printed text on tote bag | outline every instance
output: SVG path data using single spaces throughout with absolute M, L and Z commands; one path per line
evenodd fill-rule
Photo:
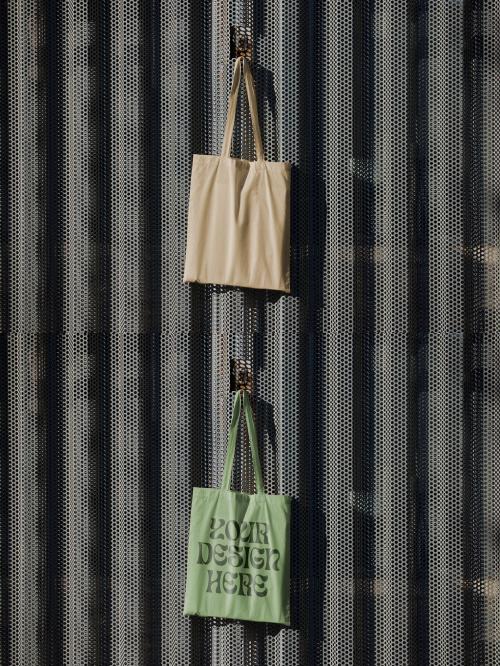
M 244 571 L 237 572 L 221 569 L 207 569 L 207 593 L 221 593 L 263 597 L 267 595 L 269 574 L 255 573 L 257 571 L 279 571 L 280 551 L 269 546 L 269 524 L 262 522 L 244 521 L 240 523 L 234 520 L 226 521 L 222 518 L 212 517 L 210 521 L 209 541 L 204 542 L 198 541 L 198 553 L 197 564 L 205 566 L 210 565 L 218 567 L 228 566 L 234 569 L 246 569 L 252 572 Z

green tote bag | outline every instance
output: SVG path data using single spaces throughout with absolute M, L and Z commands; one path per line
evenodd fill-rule
M 290 580 L 289 549 L 290 496 L 268 495 L 264 491 L 252 410 L 247 392 L 238 391 L 234 401 L 223 479 L 221 488 L 193 488 L 188 548 L 187 577 L 183 614 L 229 618 L 290 625 L 289 584 Z M 230 483 L 242 401 L 248 430 L 255 476 L 256 495 L 230 490 Z

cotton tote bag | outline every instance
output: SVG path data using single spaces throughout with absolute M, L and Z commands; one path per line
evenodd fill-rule
M 184 276 L 183 282 L 211 283 L 290 292 L 290 163 L 265 161 L 253 78 L 246 58 L 238 57 L 235 63 L 222 151 L 221 155 L 193 155 L 188 213 L 188 226 Z M 231 146 L 242 66 L 243 70 L 253 129 L 257 160 L 249 161 L 230 156 Z
M 193 488 L 187 563 L 187 578 L 183 614 L 229 618 L 290 625 L 289 598 L 289 544 L 290 496 L 268 495 L 264 491 L 252 411 L 247 392 L 239 393 L 235 396 L 222 484 L 221 488 Z M 242 399 L 249 436 L 257 493 L 253 494 L 231 491 L 230 484 Z

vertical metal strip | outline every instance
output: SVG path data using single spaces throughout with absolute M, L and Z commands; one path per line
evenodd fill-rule
M 197 124 L 190 114 L 195 105 L 192 97 L 202 97 L 191 79 L 191 59 L 184 56 L 197 48 L 196 38 L 202 26 L 193 20 L 194 4 L 179 13 L 177 2 L 171 0 L 161 5 L 161 117 L 170 121 L 162 123 L 161 152 L 162 283 L 161 288 L 162 302 L 169 305 L 162 310 L 161 323 L 161 525 L 162 547 L 161 594 L 161 662 L 179 666 L 186 661 L 210 660 L 211 646 L 208 640 L 199 645 L 196 630 L 200 636 L 201 628 L 195 624 L 194 631 L 189 630 L 194 623 L 182 616 L 184 598 L 185 560 L 181 555 L 186 552 L 191 496 L 191 441 L 201 433 L 192 432 L 192 413 L 202 414 L 204 397 L 201 389 L 192 393 L 192 381 L 199 358 L 193 356 L 193 318 L 190 288 L 182 284 L 192 143 L 192 127 Z M 199 455 L 203 455 L 199 439 L 193 443 Z M 178 571 L 179 576 L 172 576 L 172 571 Z
M 38 663 L 42 647 L 40 640 L 39 619 L 40 591 L 38 581 L 44 581 L 44 561 L 40 556 L 40 545 L 38 537 L 38 516 L 44 505 L 37 482 L 41 445 L 38 428 L 38 392 L 37 387 L 40 369 L 36 334 L 14 333 L 9 338 L 8 352 L 9 420 L 9 486 L 11 490 L 9 518 L 10 533 L 9 537 L 10 551 L 9 563 L 10 595 L 10 663 L 23 664 Z M 22 497 L 22 501 L 15 500 Z
M 9 243 L 10 239 L 9 198 L 9 164 L 10 160 L 9 139 L 9 105 L 6 101 L 9 93 L 9 41 L 8 36 L 9 14 L 7 3 L 1 3 L 0 8 L 0 99 L 5 100 L 0 109 L 0 375 L 3 379 L 0 383 L 0 561 L 1 565 L 0 582 L 0 665 L 7 666 L 9 662 L 10 628 L 11 630 L 9 570 L 10 565 L 9 502 L 10 487 L 9 478 L 9 417 L 8 402 L 9 398 L 8 379 L 8 347 L 11 324 L 10 320 L 9 305 L 11 297 L 10 290 L 10 278 L 11 260 Z
M 39 163 L 39 173 L 43 181 L 41 196 L 45 212 L 45 239 L 39 250 L 41 285 L 38 304 L 41 326 L 40 351 L 44 357 L 44 372 L 39 381 L 40 393 L 40 427 L 45 437 L 43 455 L 40 467 L 40 479 L 46 499 L 46 506 L 41 516 L 40 533 L 43 537 L 47 572 L 42 591 L 40 614 L 43 619 L 42 632 L 49 638 L 43 642 L 39 660 L 42 664 L 63 663 L 64 581 L 62 574 L 63 552 L 63 535 L 62 531 L 64 507 L 61 501 L 65 491 L 63 425 L 64 404 L 63 399 L 63 358 L 62 354 L 64 285 L 63 278 L 63 191 L 64 94 L 63 81 L 64 76 L 63 39 L 64 30 L 62 5 L 50 1 L 41 4 L 44 27 L 44 39 L 40 72 L 44 106 L 44 113 L 39 138 L 46 149 L 45 160 Z
M 41 637 L 39 626 L 40 581 L 44 580 L 45 573 L 39 538 L 39 516 L 45 509 L 37 474 L 43 437 L 38 425 L 39 359 L 37 342 L 39 281 L 37 247 L 43 240 L 42 215 L 38 193 L 39 178 L 38 163 L 44 156 L 37 140 L 40 120 L 39 71 L 40 33 L 38 1 L 22 2 L 8 3 L 8 85 L 10 93 L 7 99 L 9 120 L 9 169 L 8 180 L 10 196 L 9 208 L 10 290 L 9 317 L 12 326 L 8 341 L 8 384 L 9 499 L 8 526 L 9 556 L 7 562 L 9 586 L 9 653 L 11 663 L 38 663 Z
M 9 662 L 11 621 L 10 606 L 11 591 L 9 581 L 9 573 L 11 544 L 9 506 L 10 501 L 9 496 L 10 489 L 9 468 L 10 453 L 9 446 L 9 389 L 8 385 L 9 371 L 9 357 L 8 353 L 9 335 L 6 331 L 0 331 L 0 375 L 3 379 L 0 383 L 0 560 L 2 564 L 2 571 L 0 575 L 0 665 L 8 666 Z M 2 218 L 1 223 L 5 225 L 6 219 Z
M 353 507 L 353 666 L 362 666 L 375 660 L 374 594 L 375 561 L 374 546 L 375 509 L 374 494 L 374 389 L 373 385 L 374 363 L 373 343 L 374 313 L 375 210 L 374 155 L 375 133 L 374 92 L 375 60 L 374 51 L 374 1 L 359 0 L 353 3 L 353 64 L 352 68 L 353 148 L 353 195 L 352 214 L 353 236 L 353 291 L 352 306 L 353 328 L 352 359 L 352 481 Z
M 141 512 L 142 461 L 140 391 L 141 349 L 140 333 L 142 329 L 141 310 L 141 215 L 140 130 L 139 103 L 141 88 L 139 53 L 140 38 L 139 3 L 114 0 L 110 6 L 111 38 L 110 62 L 111 192 L 111 279 L 110 366 L 111 454 L 110 466 L 111 488 L 111 663 L 134 665 L 142 661 L 143 605 L 142 584 L 143 550 Z
M 462 522 L 463 368 L 463 339 L 462 335 L 463 295 L 461 287 L 463 275 L 462 258 L 462 121 L 463 99 L 462 77 L 463 35 L 463 3 L 452 3 L 442 0 L 429 4 L 429 210 L 429 319 L 430 323 L 429 354 L 429 589 L 430 663 L 463 663 Z
M 498 464 L 498 442 L 500 438 L 500 412 L 498 402 L 498 388 L 500 380 L 500 313 L 498 289 L 500 282 L 500 217 L 497 198 L 493 194 L 500 189 L 500 118 L 498 112 L 500 105 L 500 79 L 498 75 L 498 26 L 500 22 L 500 5 L 494 0 L 486 0 L 483 4 L 482 24 L 483 48 L 482 82 L 483 94 L 482 115 L 483 139 L 482 143 L 483 167 L 482 173 L 484 193 L 483 203 L 484 219 L 483 239 L 484 285 L 484 335 L 482 357 L 483 400 L 482 405 L 482 427 L 485 445 L 483 451 L 483 519 L 484 539 L 482 543 L 484 550 L 483 562 L 484 570 L 483 590 L 484 600 L 484 663 L 490 666 L 500 663 L 500 643 L 499 639 L 500 616 L 500 552 L 498 546 L 498 507 L 500 503 L 500 468 Z
M 409 664 L 409 638 L 410 624 L 408 614 L 409 575 L 408 520 L 409 484 L 407 467 L 409 402 L 408 353 L 408 309 L 411 305 L 409 286 L 408 228 L 412 223 L 407 175 L 409 171 L 408 120 L 408 71 L 404 65 L 408 58 L 408 8 L 396 0 L 375 2 L 375 162 L 374 166 L 375 188 L 375 242 L 374 251 L 375 273 L 375 461 L 375 577 L 374 581 L 376 648 L 376 664 L 396 663 L 402 666 Z
M 9 229 L 10 225 L 9 214 L 9 164 L 10 160 L 9 143 L 9 129 L 10 111 L 8 102 L 9 90 L 9 11 L 7 3 L 1 3 L 0 8 L 0 96 L 4 101 L 0 108 L 0 333 L 6 333 L 10 328 L 10 314 L 9 310 L 10 294 L 10 271 L 11 267 L 9 253 Z
M 317 392 L 322 379 L 321 356 L 321 340 L 312 334 L 323 295 L 323 274 L 315 269 L 316 249 L 321 247 L 326 222 L 321 204 L 324 196 L 322 174 L 321 139 L 315 152 L 308 141 L 312 127 L 317 124 L 318 133 L 325 131 L 326 119 L 321 117 L 321 93 L 324 83 L 320 77 L 324 31 L 320 13 L 300 3 L 273 2 L 269 5 L 255 6 L 253 16 L 260 116 L 267 160 L 291 161 L 291 273 L 293 297 L 260 295 L 255 298 L 254 367 L 257 374 L 258 418 L 261 424 L 261 449 L 267 492 L 283 493 L 292 496 L 292 532 L 305 535 L 304 539 L 291 541 L 291 583 L 290 587 L 292 628 L 269 637 L 260 627 L 260 641 L 264 648 L 266 662 L 299 664 L 302 659 L 308 661 L 321 654 L 325 628 L 317 615 L 296 603 L 302 587 L 308 581 L 311 606 L 318 611 L 325 601 L 324 551 L 319 548 L 314 552 L 308 579 L 307 565 L 312 545 L 309 534 L 316 534 L 319 543 L 324 543 L 323 485 L 316 473 L 315 464 L 321 465 L 321 451 L 314 437 L 308 438 L 309 427 L 319 418 L 315 407 L 322 401 Z M 316 33 L 317 42 L 306 59 L 301 55 L 305 39 Z M 313 281 L 315 298 L 310 303 L 307 296 L 308 276 Z M 311 205 L 317 196 L 320 207 L 317 215 L 311 216 Z M 311 254 L 302 251 L 309 242 Z M 258 653 L 253 663 L 260 663 Z M 304 625 L 306 634 L 298 629 Z M 310 363 L 304 361 L 310 353 Z
M 353 464 L 353 400 L 359 398 L 353 394 L 353 249 L 353 129 L 353 14 L 352 5 L 335 1 L 325 8 L 325 17 L 320 29 L 323 35 L 318 66 L 323 83 L 319 92 L 320 116 L 325 120 L 318 166 L 322 173 L 318 174 L 324 190 L 321 206 L 325 211 L 324 238 L 319 236 L 320 255 L 324 256 L 324 264 L 316 263 L 316 270 L 321 266 L 323 285 L 323 312 L 315 325 L 322 341 L 324 365 L 316 395 L 318 415 L 318 434 L 323 452 L 318 471 L 322 475 L 322 511 L 324 515 L 324 561 L 325 573 L 323 606 L 323 645 L 322 660 L 336 666 L 353 663 L 353 597 L 352 590 L 354 541 L 353 536 L 353 503 L 352 486 Z M 330 49 L 330 57 L 325 61 L 320 54 Z M 289 73 L 287 68 L 283 73 L 285 81 Z M 341 24 L 342 31 L 335 30 Z
M 90 284 L 89 321 L 90 333 L 88 339 L 89 363 L 89 464 L 89 483 L 92 490 L 90 524 L 91 538 L 89 555 L 93 564 L 91 584 L 92 641 L 95 641 L 95 660 L 97 664 L 111 663 L 111 551 L 112 547 L 111 530 L 111 422 L 110 369 L 111 253 L 111 140 L 110 91 L 111 79 L 110 51 L 111 47 L 110 0 L 90 0 L 88 5 L 89 19 L 89 139 L 88 158 L 89 180 L 89 229 L 91 248 L 89 252 L 89 278 Z
M 472 664 L 483 659 L 484 623 L 485 619 L 483 522 L 484 514 L 484 483 L 483 454 L 485 442 L 482 428 L 483 398 L 483 386 L 484 284 L 484 232 L 483 145 L 483 37 L 482 30 L 483 0 L 466 0 L 463 9 L 463 122 L 462 128 L 463 156 L 462 204 L 463 308 L 463 448 L 462 489 L 463 501 L 462 524 L 462 571 L 464 664 Z
M 412 306 L 409 312 L 411 347 L 412 355 L 409 361 L 409 374 L 415 373 L 415 384 L 410 391 L 413 414 L 409 414 L 408 429 L 415 434 L 415 448 L 408 448 L 409 479 L 414 491 L 410 508 L 413 513 L 414 523 L 408 525 L 411 532 L 409 536 L 413 552 L 409 601 L 412 627 L 411 664 L 429 663 L 429 528 L 428 441 L 428 344 L 429 322 L 429 273 L 428 269 L 429 219 L 428 135 L 428 101 L 429 97 L 428 74 L 428 0 L 411 2 L 412 21 L 409 26 L 409 36 L 410 56 L 409 61 L 410 85 L 409 140 L 414 142 L 413 153 L 415 158 L 414 171 L 409 171 L 410 189 L 414 190 L 415 215 L 409 234 L 414 261 L 408 267 L 413 273 L 410 283 L 413 294 Z
M 62 397 L 65 407 L 64 430 L 62 440 L 64 444 L 64 490 L 61 500 L 64 504 L 61 531 L 61 574 L 63 582 L 62 599 L 64 618 L 62 629 L 64 664 L 79 664 L 87 663 L 94 659 L 95 649 L 91 609 L 91 587 L 93 565 L 90 546 L 92 513 L 90 501 L 92 493 L 89 454 L 89 399 L 87 387 L 89 383 L 88 337 L 85 333 L 70 333 L 63 336 L 61 352 L 64 360 Z
M 84 664 L 95 660 L 95 644 L 92 633 L 91 590 L 91 575 L 93 568 L 90 546 L 93 515 L 90 504 L 93 478 L 91 473 L 89 420 L 89 385 L 90 379 L 89 350 L 89 249 L 89 143 L 90 139 L 89 116 L 89 89 L 88 62 L 89 30 L 86 4 L 67 0 L 60 5 L 62 32 L 61 60 L 63 67 L 61 84 L 63 136 L 62 155 L 63 182 L 61 194 L 62 212 L 62 278 L 63 314 L 61 342 L 62 369 L 62 445 L 63 449 L 61 511 L 61 543 L 62 609 L 64 620 L 62 629 L 62 651 L 65 664 Z
M 161 203 L 161 138 L 162 122 L 160 96 L 161 90 L 160 50 L 161 46 L 161 4 L 159 0 L 152 0 L 141 5 L 141 42 L 140 57 L 142 61 L 142 156 L 143 188 L 142 213 L 144 222 L 142 247 L 143 285 L 142 323 L 143 329 L 141 382 L 140 386 L 142 413 L 143 470 L 142 501 L 144 541 L 144 563 L 142 577 L 143 610 L 142 643 L 143 647 L 142 658 L 145 663 L 161 663 L 161 556 L 162 552 L 161 531 L 161 357 L 161 250 L 162 228 Z
M 39 38 L 41 40 L 38 10 L 38 3 L 34 0 L 27 2 L 20 0 L 9 5 L 8 19 L 9 57 L 8 63 L 9 107 L 9 149 L 10 159 L 9 186 L 12 193 L 10 205 L 11 236 L 10 240 L 12 260 L 10 317 L 13 331 L 37 332 L 38 328 L 38 300 L 37 246 L 42 240 L 39 224 L 39 199 L 31 189 L 39 181 L 38 162 L 44 156 L 38 154 L 39 108 L 39 81 L 38 60 L 40 51 Z

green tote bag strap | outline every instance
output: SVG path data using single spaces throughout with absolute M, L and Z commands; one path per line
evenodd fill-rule
M 231 423 L 229 431 L 228 446 L 225 463 L 222 485 L 222 490 L 230 490 L 230 483 L 235 451 L 242 400 L 250 442 L 257 494 L 263 494 L 264 490 L 260 463 L 257 444 L 257 437 L 253 414 L 247 391 L 237 391 L 234 401 Z

